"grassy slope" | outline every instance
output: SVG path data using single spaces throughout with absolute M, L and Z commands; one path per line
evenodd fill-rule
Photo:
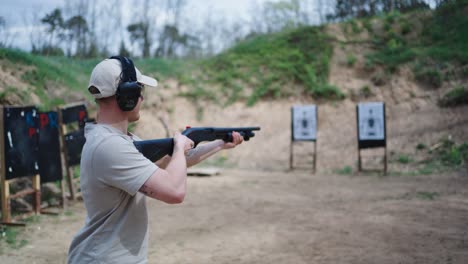
M 326 35 L 324 28 L 320 27 L 304 27 L 296 29 L 273 34 L 254 36 L 217 56 L 200 62 L 200 71 L 196 74 L 196 78 L 189 78 L 185 80 L 187 84 L 193 85 L 197 88 L 184 95 L 194 98 L 201 98 L 216 101 L 222 104 L 229 104 L 240 100 L 244 101 L 249 105 L 253 105 L 257 100 L 287 97 L 291 95 L 308 95 L 318 97 L 335 98 L 343 98 L 343 94 L 335 87 L 328 85 L 329 63 L 333 51 L 331 38 Z M 202 79 L 203 83 L 198 82 Z
M 31 86 L 32 92 L 39 96 L 41 103 L 38 107 L 47 109 L 61 104 L 66 103 L 63 98 L 55 98 L 50 94 L 50 89 L 62 89 L 66 91 L 74 91 L 83 94 L 83 97 L 92 98 L 85 92 L 88 83 L 90 74 L 93 68 L 102 58 L 88 59 L 84 60 L 64 57 L 47 57 L 30 54 L 19 50 L 11 49 L 0 49 L 0 60 L 4 62 L 4 67 L 9 67 L 13 70 L 17 69 L 18 65 L 28 66 L 21 76 L 21 80 Z M 182 61 L 169 61 L 157 59 L 143 59 L 135 61 L 136 65 L 146 74 L 157 76 L 158 79 L 168 77 L 177 77 L 180 73 Z M 16 88 L 8 85 L 7 89 L 14 89 Z
M 416 80 L 423 84 L 438 88 L 446 81 L 460 81 L 468 78 L 468 1 L 457 1 L 445 5 L 430 14 L 426 12 L 403 15 L 396 13 L 390 13 L 379 19 L 383 24 L 383 29 L 379 32 L 374 31 L 370 24 L 369 20 L 362 20 L 363 25 L 369 32 L 372 39 L 375 52 L 367 55 L 367 63 L 370 67 L 376 64 L 385 67 L 388 74 L 397 74 L 400 65 L 411 65 Z M 463 97 L 468 95 L 466 87 L 455 87 L 457 93 Z M 467 100 L 463 99 L 457 98 L 454 103 Z M 419 30 L 417 24 L 423 25 Z M 446 103 L 443 105 L 451 105 Z

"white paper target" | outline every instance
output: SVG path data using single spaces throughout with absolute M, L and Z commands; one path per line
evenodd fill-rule
M 316 140 L 317 130 L 316 109 L 316 105 L 309 105 L 305 106 L 293 106 L 293 140 L 296 141 L 309 141 Z
M 360 103 L 358 106 L 359 140 L 385 140 L 385 127 L 384 104 L 380 102 L 374 102 L 372 103 Z

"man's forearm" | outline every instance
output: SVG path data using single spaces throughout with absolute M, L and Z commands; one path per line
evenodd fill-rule
M 224 143 L 224 141 L 220 140 L 216 140 L 202 145 L 200 145 L 195 148 L 190 150 L 187 155 L 186 157 L 187 163 L 187 167 L 193 166 L 194 165 L 202 161 L 223 149 Z

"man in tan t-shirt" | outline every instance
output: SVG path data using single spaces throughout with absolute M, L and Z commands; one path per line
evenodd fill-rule
M 148 217 L 146 205 L 146 196 L 171 204 L 181 203 L 184 199 L 186 190 L 187 167 L 198 163 L 222 149 L 233 148 L 244 140 L 239 133 L 233 132 L 233 143 L 228 143 L 218 140 L 193 148 L 193 141 L 179 133 L 175 133 L 173 154 L 153 163 L 142 155 L 134 146 L 133 141 L 140 139 L 127 131 L 129 123 L 139 120 L 139 112 L 143 97 L 142 92 L 145 87 L 156 87 L 158 83 L 155 79 L 142 75 L 130 59 L 118 56 L 103 61 L 96 65 L 91 75 L 88 90 L 95 98 L 99 108 L 96 124 L 86 124 L 85 131 L 86 142 L 83 148 L 80 169 L 81 189 L 87 213 L 84 226 L 75 236 L 70 246 L 68 258 L 68 263 L 147 263 L 148 235 Z

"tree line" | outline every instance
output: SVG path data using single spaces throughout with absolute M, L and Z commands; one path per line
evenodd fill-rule
M 100 56 L 117 52 L 122 55 L 144 57 L 162 57 L 166 58 L 181 57 L 200 57 L 212 55 L 233 45 L 244 39 L 255 35 L 275 32 L 305 25 L 322 24 L 331 21 L 340 21 L 348 19 L 365 17 L 393 11 L 406 12 L 416 9 L 429 9 L 431 4 L 438 6 L 448 2 L 461 0 L 335 0 L 331 1 L 319 0 L 308 0 L 252 1 L 249 17 L 231 21 L 223 14 L 214 9 L 207 8 L 204 13 L 198 14 L 190 8 L 188 0 L 139 0 L 131 1 L 115 0 L 101 1 L 71 0 L 40 17 L 36 15 L 29 19 L 29 39 L 32 53 L 47 55 L 61 55 L 84 58 Z M 14 40 L 7 35 L 7 21 L 0 16 L 0 47 L 11 46 Z M 125 26 L 123 21 L 129 21 Z

